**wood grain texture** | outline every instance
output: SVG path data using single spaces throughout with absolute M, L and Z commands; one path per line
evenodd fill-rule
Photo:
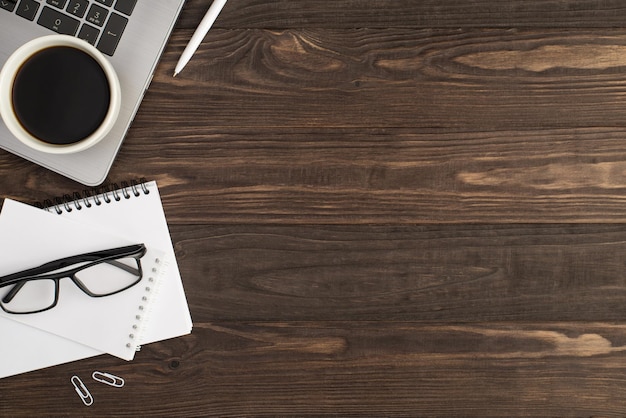
M 132 164 L 142 152 L 149 173 L 183 193 L 201 193 L 201 208 L 183 203 L 169 211 L 175 220 L 178 209 L 186 221 L 209 215 L 211 222 L 253 222 L 259 214 L 268 222 L 369 223 L 494 222 L 621 222 L 624 218 L 623 178 L 624 84 L 623 69 L 624 31 L 609 31 L 600 36 L 593 32 L 468 30 L 435 32 L 406 29 L 372 30 L 237 31 L 213 31 L 213 38 L 175 83 L 177 94 L 171 95 L 170 67 L 162 64 L 139 116 L 133 133 L 160 132 L 150 148 L 142 142 L 134 149 L 132 133 L 120 161 L 130 152 Z M 172 176 L 169 163 L 189 145 L 200 152 L 184 160 Z M 185 105 L 189 124 L 179 125 L 167 119 Z M 180 50 L 175 36 L 170 50 Z M 163 122 L 155 131 L 154 120 Z M 189 89 L 203 94 L 184 94 Z
M 177 98 L 184 98 L 192 119 L 211 118 L 216 126 L 288 127 L 407 127 L 427 129 L 448 128 L 463 131 L 490 131 L 494 130 L 597 126 L 599 120 L 623 127 L 622 97 L 625 91 L 623 73 L 626 36 L 622 29 L 597 31 L 545 30 L 427 30 L 393 28 L 389 29 L 226 30 L 214 30 L 193 62 L 173 82 L 170 76 L 173 69 L 162 66 L 149 94 L 160 106 L 155 110 L 159 115 L 170 114 L 181 105 Z M 167 53 L 178 54 L 187 38 L 174 36 Z M 184 93 L 191 90 L 204 92 L 194 96 Z M 172 82 L 177 94 L 171 95 Z
M 191 0 L 186 5 L 127 138 L 106 182 L 113 183 L 144 177 L 158 182 L 194 322 L 193 335 L 145 346 L 132 363 L 104 356 L 0 380 L 0 416 L 235 416 L 622 417 L 626 415 L 624 354 L 626 349 L 625 295 L 626 213 L 626 75 L 626 5 L 615 0 L 421 1 L 376 1 L 230 0 L 190 64 L 174 79 L 174 64 L 211 1 Z M 0 196 L 33 203 L 84 187 L 5 152 L 0 152 Z M 83 407 L 68 380 L 75 373 L 87 381 L 96 401 L 90 409 Z M 90 382 L 94 369 L 122 375 L 128 383 L 121 391 Z
M 200 293 L 190 292 L 188 298 L 196 317 L 232 321 L 243 319 L 253 321 L 351 320 L 410 321 L 568 321 L 619 321 L 623 319 L 626 275 L 623 256 L 626 251 L 626 230 L 623 226 L 531 225 L 515 226 L 482 225 L 458 227 L 284 227 L 278 226 L 194 227 L 178 228 L 174 235 L 177 253 L 187 285 L 204 291 Z
M 423 1 L 403 0 L 376 0 L 365 2 L 358 0 L 333 1 L 305 0 L 237 0 L 228 3 L 215 26 L 221 28 L 299 28 L 306 27 L 329 28 L 354 28 L 423 27 L 427 28 L 440 27 L 584 27 L 600 28 L 609 27 L 622 27 L 626 13 L 626 6 L 617 0 L 517 0 L 513 2 L 503 1 L 475 0 L 460 2 L 456 0 Z M 189 0 L 180 19 L 179 26 L 187 28 L 195 28 L 211 3 L 206 0 Z
M 249 323 L 197 322 L 193 336 L 145 347 L 131 365 L 107 356 L 0 381 L 0 390 L 4 394 L 28 393 L 29 397 L 13 396 L 10 403 L 2 402 L 0 413 L 9 416 L 32 416 L 33 405 L 41 405 L 45 415 L 75 415 L 130 416 L 138 413 L 143 416 L 321 416 L 326 415 L 447 416 L 600 416 L 621 417 L 626 407 L 623 396 L 624 376 L 623 353 L 626 348 L 626 332 L 624 325 L 567 323 L 491 323 L 422 325 L 408 322 L 333 322 L 283 322 Z M 94 405 L 87 410 L 73 392 L 68 380 L 74 373 L 83 376 L 94 396 Z M 127 379 L 121 390 L 87 381 L 92 370 L 104 368 Z

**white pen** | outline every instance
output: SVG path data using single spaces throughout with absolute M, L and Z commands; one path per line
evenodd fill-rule
M 217 18 L 222 9 L 226 3 L 227 0 L 214 0 L 183 52 L 175 68 L 174 77 L 181 72 L 192 57 Z

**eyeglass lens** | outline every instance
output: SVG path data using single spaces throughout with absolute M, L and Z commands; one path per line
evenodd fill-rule
M 29 313 L 47 309 L 51 307 L 55 304 L 56 296 L 56 285 L 55 280 L 46 279 L 40 280 L 33 280 L 12 286 L 8 286 L 0 288 L 0 302 L 7 311 L 15 313 Z M 11 291 L 14 286 L 21 286 L 18 292 L 9 300 L 4 299 Z
M 115 293 L 125 289 L 135 284 L 141 277 L 138 260 L 131 257 L 107 261 L 91 266 L 77 272 L 74 276 L 88 291 L 97 296 L 103 296 Z

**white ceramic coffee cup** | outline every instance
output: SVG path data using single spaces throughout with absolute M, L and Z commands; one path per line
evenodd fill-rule
M 68 154 L 85 150 L 102 140 L 110 131 L 114 125 L 119 114 L 121 103 L 121 90 L 119 80 L 113 67 L 107 58 L 93 46 L 86 41 L 67 35 L 50 35 L 40 37 L 26 43 L 16 50 L 8 59 L 0 72 L 0 116 L 12 134 L 24 144 L 36 150 L 48 153 L 59 154 Z M 107 112 L 102 122 L 95 131 L 86 137 L 76 142 L 60 145 L 43 141 L 34 136 L 23 127 L 14 111 L 12 93 L 15 79 L 20 69 L 25 62 L 39 52 L 52 47 L 72 47 L 88 54 L 98 63 L 106 76 L 109 86 L 110 100 Z

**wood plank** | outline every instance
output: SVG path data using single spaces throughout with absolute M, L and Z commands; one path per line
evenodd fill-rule
M 311 320 L 380 321 L 402 320 L 435 322 L 527 321 L 621 321 L 624 313 L 623 303 L 626 292 L 623 258 L 626 251 L 626 227 L 622 225 L 495 225 L 416 227 L 387 226 L 375 227 L 329 226 L 321 227 L 269 226 L 176 226 L 172 231 L 180 268 L 192 313 L 197 321 L 307 321 Z
M 375 1 L 364 2 L 360 0 L 334 1 L 305 0 L 240 0 L 227 4 L 214 27 L 231 29 L 250 28 L 298 28 L 311 27 L 324 28 L 453 27 L 598 27 L 622 27 L 626 16 L 626 8 L 622 2 L 611 0 L 518 0 L 511 2 L 480 0 L 468 0 L 461 2 L 454 0 L 420 1 L 409 0 Z M 210 0 L 188 0 L 178 25 L 184 28 L 195 28 L 208 8 Z
M 105 416 L 120 416 L 136 410 L 142 416 L 237 416 L 313 415 L 458 416 L 495 417 L 510 416 L 620 416 L 626 407 L 623 392 L 624 373 L 623 354 L 626 349 L 626 326 L 622 323 L 528 323 L 418 324 L 407 322 L 301 322 L 250 323 L 198 322 L 192 336 L 144 347 L 132 363 L 105 356 L 38 372 L 0 381 L 0 393 L 11 402 L 0 403 L 0 414 L 28 416 L 52 415 L 79 416 L 89 413 Z M 87 410 L 74 392 L 68 379 L 75 373 L 83 378 L 94 396 L 94 405 Z M 93 370 L 107 370 L 126 379 L 125 387 L 118 389 L 95 383 L 89 378 Z
M 297 127 L 353 128 L 374 127 L 386 128 L 409 127 L 416 129 L 465 132 L 547 128 L 625 127 L 623 98 L 626 93 L 623 71 L 626 61 L 626 31 L 622 29 L 596 31 L 582 30 L 421 30 L 393 29 L 323 30 L 212 30 L 194 58 L 179 76 L 172 80 L 173 69 L 190 33 L 179 31 L 174 35 L 147 95 L 138 120 L 168 122 L 184 107 L 186 119 L 191 126 L 246 127 L 271 127 L 281 130 Z

